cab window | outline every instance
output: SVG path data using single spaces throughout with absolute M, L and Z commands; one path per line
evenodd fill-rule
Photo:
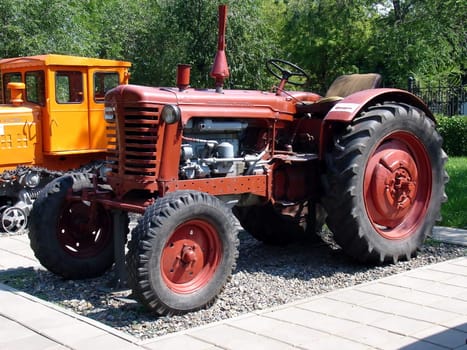
M 118 73 L 114 72 L 95 72 L 94 75 L 94 101 L 100 103 L 104 103 L 104 97 L 106 92 L 115 87 L 119 84 L 119 77 Z
M 13 82 L 22 82 L 22 80 L 21 73 L 17 72 L 12 72 L 14 73 L 5 73 L 3 76 L 3 99 L 4 103 L 9 103 L 10 99 L 11 98 L 9 89 L 7 87 L 8 83 Z
M 55 88 L 56 102 L 60 104 L 69 103 L 79 103 L 83 102 L 83 77 L 81 72 L 75 71 L 62 71 L 56 72 L 55 79 Z
M 30 72 L 26 72 L 25 78 L 26 92 L 26 101 L 34 103 L 44 106 L 45 102 L 44 71 L 32 71 Z

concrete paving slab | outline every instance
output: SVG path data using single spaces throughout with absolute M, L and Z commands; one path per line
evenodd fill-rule
M 445 264 L 433 265 L 426 268 L 429 271 L 433 271 L 445 273 L 452 275 L 451 276 L 446 279 L 450 279 L 454 276 L 456 276 L 461 277 L 459 276 L 467 277 L 467 269 L 463 266 L 452 264 L 447 263 Z
M 270 338 L 282 341 L 297 347 L 305 347 L 321 339 L 329 337 L 329 335 L 323 332 L 315 330 L 302 326 L 267 317 L 257 316 L 252 316 L 226 322 L 228 325 Z
M 59 307 L 0 284 L 0 350 L 33 349 L 110 349 L 114 350 L 153 349 L 161 350 L 189 347 L 195 350 L 236 349 L 349 349 L 374 349 L 437 350 L 455 347 L 455 350 L 467 350 L 467 346 L 461 342 L 467 338 L 467 288 L 466 284 L 467 256 L 442 263 L 428 266 L 376 281 L 309 298 L 278 307 L 162 337 L 142 341 L 93 320 L 75 314 Z M 15 268 L 19 265 L 40 268 L 30 249 L 28 240 L 25 236 L 0 237 L 0 270 Z M 467 242 L 467 237 L 463 232 L 461 236 Z
M 336 336 L 332 336 L 325 338 L 309 344 L 305 349 L 314 350 L 334 350 L 338 349 L 353 350 L 367 350 L 371 349 L 367 345 Z
M 370 325 L 379 320 L 385 319 L 391 316 L 390 314 L 383 312 L 359 306 L 353 306 L 343 308 L 333 313 L 333 316 L 336 317 L 355 322 L 361 323 L 366 325 Z
M 0 340 L 0 349 L 4 350 L 15 349 L 41 350 L 47 350 L 70 349 L 63 345 L 59 344 L 55 341 L 47 338 L 35 333 L 33 333 L 25 337 L 22 337 L 18 339 L 12 339 L 8 338 L 4 340 L 5 341 Z
M 34 253 L 30 247 L 30 243 L 27 235 L 17 235 L 4 238 L 6 237 L 0 237 L 2 240 L 1 250 L 8 251 L 14 253 L 18 255 L 34 259 Z
M 279 341 L 263 336 L 246 331 L 225 324 L 221 324 L 213 327 L 207 327 L 190 333 L 190 335 L 200 340 L 205 341 L 225 349 L 236 350 L 254 349 L 261 350 L 273 350 L 271 349 L 284 350 L 293 349 L 295 348 L 285 342 Z
M 414 304 L 400 300 L 390 298 L 386 298 L 380 299 L 376 301 L 370 301 L 362 304 L 363 307 L 368 308 L 373 310 L 387 313 L 393 315 L 405 315 L 407 309 L 411 307 Z
M 416 333 L 429 328 L 433 325 L 428 322 L 417 320 L 410 318 L 398 315 L 393 315 L 393 316 L 374 322 L 372 326 L 379 328 L 398 334 L 406 336 L 410 336 Z
M 30 247 L 29 242 L 27 235 L 16 235 L 14 236 L 0 236 L 0 270 L 4 270 L 12 268 L 29 267 L 39 267 L 40 265 L 35 257 L 33 252 Z
M 433 239 L 438 241 L 467 246 L 467 230 L 463 230 L 455 228 L 444 227 L 434 226 L 432 234 Z
M 466 289 L 461 287 L 456 286 L 445 283 L 434 283 L 431 287 L 429 291 L 431 293 L 445 297 L 450 298 L 457 298 L 461 300 L 467 300 L 467 296 Z
M 467 317 L 463 316 L 461 316 L 444 323 L 446 324 L 442 325 L 447 328 L 454 329 L 461 331 L 467 334 Z M 466 337 L 466 345 L 467 343 L 467 335 Z
M 443 271 L 438 271 L 431 269 L 425 268 L 423 268 L 419 270 L 414 270 L 407 272 L 408 277 L 416 276 L 417 279 L 421 279 L 429 281 L 440 282 L 442 282 L 450 279 L 456 275 L 452 273 L 450 273 Z
M 0 250 L 0 269 L 2 270 L 13 269 L 33 267 L 39 267 L 40 265 L 38 262 L 30 258 L 22 256 L 19 256 L 11 252 L 3 250 Z
M 340 334 L 343 337 L 365 345 L 368 347 L 382 349 L 382 348 L 390 346 L 391 349 L 395 349 L 409 344 L 415 341 L 414 339 L 408 338 L 388 331 L 383 329 L 376 328 L 369 325 L 362 325 L 362 326 L 349 330 L 345 331 Z
M 356 286 L 356 290 L 381 296 L 390 297 L 394 297 L 394 295 L 398 295 L 405 294 L 411 291 L 411 289 L 405 286 L 386 284 L 379 282 L 377 283 L 366 284 L 362 286 Z
M 467 339 L 466 337 L 466 333 L 458 330 L 435 325 L 419 332 L 414 333 L 413 336 L 421 340 L 435 344 L 440 346 L 444 346 L 452 349 L 456 349 L 461 346 L 466 344 Z
M 68 344 L 71 348 L 82 348 L 82 344 L 86 344 L 90 345 L 91 339 L 95 339 L 108 333 L 98 328 L 82 322 L 76 319 L 75 322 L 71 322 L 60 327 L 48 327 L 40 330 L 43 334 L 50 338 L 57 340 L 59 342 Z M 44 319 L 44 323 L 47 324 L 47 319 Z
M 420 307 L 417 305 L 413 305 L 405 311 L 403 316 L 415 319 L 416 320 L 428 322 L 432 322 L 439 325 L 442 325 L 457 317 L 457 315 L 451 312 L 444 311 L 430 307 Z
M 450 263 L 455 265 L 458 266 L 462 266 L 467 267 L 467 260 L 465 259 L 460 258 L 458 259 L 454 259 L 450 261 Z M 467 256 L 467 253 L 466 254 Z
M 463 301 L 467 301 L 467 289 L 464 288 L 464 292 L 462 292 L 456 295 L 455 298 L 456 299 Z
M 467 299 L 463 300 L 460 299 L 446 298 L 437 303 L 433 303 L 429 306 L 432 308 L 452 313 L 458 315 L 462 315 L 466 316 L 467 314 Z
M 326 296 L 331 299 L 345 302 L 350 304 L 357 305 L 363 305 L 370 302 L 378 302 L 384 300 L 385 298 L 384 296 L 376 295 L 377 294 L 363 292 L 354 288 L 355 289 L 349 289 L 341 290 L 327 294 Z
M 11 287 L 0 284 L 0 316 L 2 320 L 7 319 L 15 321 L 17 329 L 22 332 L 24 337 L 36 340 L 37 337 L 47 339 L 60 345 L 65 345 L 75 349 L 85 349 L 94 348 L 91 344 L 102 344 L 104 349 L 106 344 L 111 344 L 113 349 L 129 350 L 134 349 L 138 349 L 137 343 L 137 339 L 118 332 L 100 323 L 75 314 L 57 306 L 26 294 L 15 290 Z M 20 347 L 15 347 L 11 344 L 7 344 L 5 348 L 10 349 L 20 349 Z M 47 342 L 36 341 L 44 346 L 44 348 L 48 347 Z
M 458 286 L 462 288 L 467 288 L 467 276 L 458 276 L 458 275 L 450 279 L 446 280 L 446 283 L 451 285 Z M 467 270 L 467 267 L 463 267 L 463 268 Z
M 380 281 L 385 284 L 389 284 L 397 286 L 402 286 L 409 289 L 424 292 L 428 292 L 430 286 L 434 283 L 433 281 L 416 278 L 416 276 L 409 276 L 406 274 L 398 274 L 384 279 L 384 281 Z
M 441 296 L 422 291 L 417 290 L 408 288 L 404 288 L 399 290 L 391 288 L 391 284 L 385 283 L 381 283 L 379 288 L 387 288 L 389 298 L 400 300 L 418 305 L 425 306 L 441 303 L 440 302 L 445 299 Z
M 341 330 L 346 329 L 351 329 L 360 326 L 359 323 L 341 319 L 340 318 L 326 315 L 303 309 L 296 307 L 291 307 L 286 309 L 274 311 L 263 315 L 263 316 L 290 323 L 304 326 L 316 330 L 330 334 L 335 334 Z
M 158 350 L 164 350 L 183 349 L 188 348 L 191 350 L 209 350 L 222 349 L 214 345 L 197 339 L 192 337 L 185 334 L 178 334 L 168 336 L 155 340 L 151 340 L 143 342 L 142 345 L 145 349 Z
M 398 348 L 398 350 L 444 350 L 448 349 L 446 347 L 442 347 L 431 343 L 419 340 L 415 340 L 414 342 L 405 346 Z M 389 348 L 388 350 L 395 350 L 390 348 Z
M 0 315 L 0 349 L 4 343 L 13 341 L 18 339 L 25 338 L 29 337 L 35 334 L 34 332 L 27 328 L 22 326 L 16 322 Z
M 79 350 L 100 349 L 123 350 L 137 350 L 142 348 L 139 345 L 131 343 L 116 337 L 114 335 L 106 333 L 101 334 L 96 336 L 83 337 L 79 339 L 73 339 L 72 341 L 68 341 L 67 344 L 69 346 L 73 349 Z
M 321 298 L 316 298 L 311 300 L 307 302 L 303 302 L 298 305 L 301 308 L 312 311 L 325 314 L 325 315 L 334 314 L 345 308 L 352 308 L 353 306 L 345 302 L 328 298 L 326 296 Z

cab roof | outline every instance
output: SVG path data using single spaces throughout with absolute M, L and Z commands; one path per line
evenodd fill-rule
M 114 60 L 93 58 L 74 56 L 51 54 L 45 55 L 29 56 L 1 59 L 0 62 L 0 68 L 3 69 L 28 66 L 73 66 L 96 67 L 122 67 L 127 68 L 131 66 L 131 62 Z

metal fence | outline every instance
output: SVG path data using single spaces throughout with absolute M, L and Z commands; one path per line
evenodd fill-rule
M 430 86 L 423 88 L 418 87 L 415 81 L 409 79 L 408 90 L 421 98 L 428 106 L 433 113 L 437 113 L 449 116 L 458 115 L 467 115 L 467 85 L 453 86 L 438 86 L 434 87 Z

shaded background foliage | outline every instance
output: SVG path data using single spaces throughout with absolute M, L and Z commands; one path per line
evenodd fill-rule
M 456 116 L 448 117 L 440 115 L 436 115 L 436 120 L 438 124 L 437 130 L 443 138 L 443 148 L 449 156 L 462 156 L 467 157 L 467 117 L 461 116 Z
M 310 88 L 322 93 L 333 79 L 340 74 L 372 71 L 382 73 L 386 85 L 405 88 L 408 74 L 415 76 L 421 85 L 441 82 L 447 84 L 465 83 L 466 76 L 467 38 L 466 22 L 467 4 L 466 0 L 388 0 L 382 1 L 360 0 L 246 0 L 239 1 L 199 0 L 70 0 L 66 2 L 59 0 L 0 0 L 0 58 L 50 53 L 58 53 L 128 60 L 133 62 L 132 79 L 134 83 L 153 85 L 174 85 L 176 63 L 190 63 L 192 67 L 192 85 L 198 87 L 213 86 L 213 81 L 208 77 L 216 47 L 217 25 L 217 5 L 226 2 L 229 6 L 227 29 L 227 53 L 232 75 L 226 87 L 268 89 L 275 81 L 265 71 L 264 64 L 267 58 L 284 58 L 300 65 L 311 74 Z

